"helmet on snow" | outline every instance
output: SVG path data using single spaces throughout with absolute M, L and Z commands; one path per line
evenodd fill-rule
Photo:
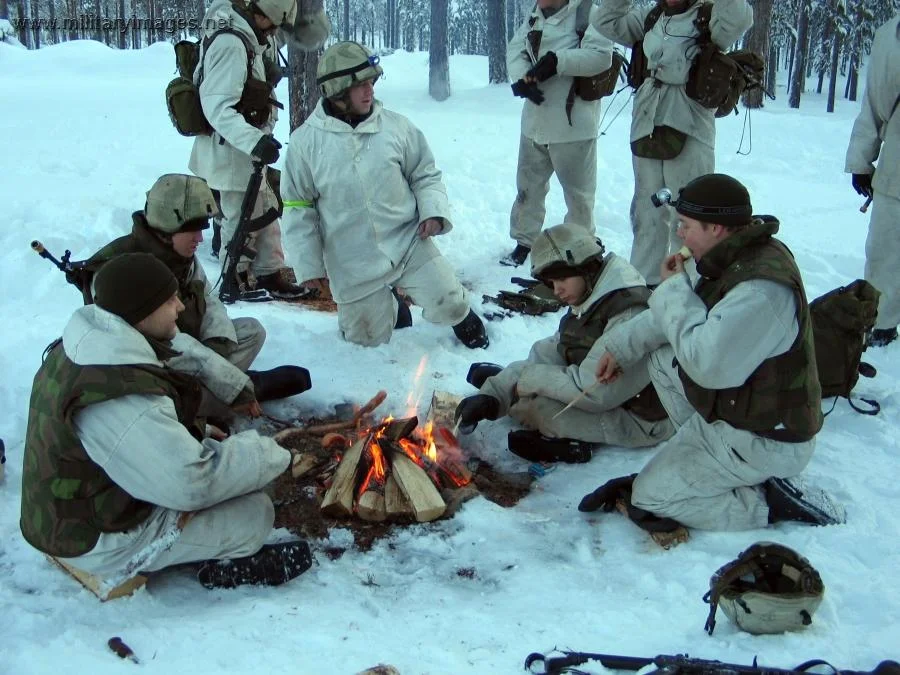
M 717 570 L 710 580 L 710 590 L 703 598 L 711 607 L 705 627 L 710 636 L 714 630 L 717 607 L 721 606 L 725 614 L 738 628 L 752 634 L 764 634 L 800 630 L 811 624 L 812 616 L 823 599 L 824 587 L 819 574 L 806 559 L 788 547 L 769 542 L 757 542 L 740 554 L 738 558 Z

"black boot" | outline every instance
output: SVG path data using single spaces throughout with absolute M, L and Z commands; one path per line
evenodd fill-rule
M 508 432 L 508 447 L 511 452 L 527 460 L 534 462 L 548 462 L 587 463 L 592 457 L 592 451 L 596 444 L 567 438 L 555 438 L 544 436 L 540 432 L 532 430 L 519 430 Z
M 772 477 L 763 484 L 766 499 L 769 509 L 768 523 L 791 521 L 809 523 L 815 525 L 832 525 L 847 522 L 843 507 L 835 502 L 823 490 L 806 486 L 796 478 L 790 480 Z
M 453 330 L 457 338 L 467 347 L 471 349 L 480 348 L 487 348 L 489 345 L 489 339 L 486 333 L 484 325 L 480 318 L 471 309 L 466 317 L 459 323 L 453 326 Z
M 502 371 L 503 367 L 497 364 L 486 362 L 479 362 L 471 364 L 468 373 L 465 380 L 479 390 L 486 380 Z
M 395 322 L 394 329 L 401 329 L 411 327 L 413 323 L 411 312 L 409 307 L 405 301 L 394 288 L 390 289 L 398 304 L 398 308 L 397 317 Z
M 266 290 L 274 297 L 280 299 L 294 300 L 304 298 L 310 298 L 316 295 L 315 291 L 296 284 L 291 278 L 294 274 L 287 268 L 282 268 L 276 272 L 266 275 L 256 277 L 256 290 Z
M 867 346 L 872 347 L 882 347 L 887 345 L 896 340 L 898 336 L 898 332 L 896 327 L 888 329 L 874 329 L 870 334 L 867 341 Z
M 527 258 L 531 250 L 531 248 L 522 244 L 517 244 L 514 250 L 499 260 L 501 265 L 516 267 L 521 266 Z
M 303 367 L 284 365 L 265 371 L 248 370 L 247 373 L 253 383 L 256 400 L 262 402 L 289 397 L 311 389 L 311 381 L 309 371 Z
M 313 559 L 308 545 L 304 540 L 274 544 L 266 544 L 256 553 L 250 556 L 240 558 L 219 560 L 209 560 L 201 563 L 197 573 L 198 580 L 205 588 L 234 588 L 241 585 L 256 585 L 277 586 L 297 577 L 311 567 Z

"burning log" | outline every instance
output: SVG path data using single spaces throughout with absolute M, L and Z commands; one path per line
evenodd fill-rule
M 446 505 L 433 483 L 424 470 L 403 453 L 394 453 L 392 460 L 393 475 L 398 485 L 408 498 L 415 518 L 419 522 L 428 522 L 439 518 L 445 511 Z
M 326 493 L 320 508 L 323 513 L 332 516 L 350 516 L 353 512 L 353 502 L 355 494 L 357 468 L 368 440 L 368 436 L 359 440 L 350 447 L 344 455 L 335 473 L 331 486 Z
M 388 518 L 394 519 L 413 518 L 415 514 L 409 500 L 400 487 L 392 473 L 387 479 L 385 484 L 384 497 L 386 513 Z
M 370 467 L 360 486 L 357 499 L 356 512 L 361 519 L 369 521 L 382 521 L 386 519 L 386 513 L 384 491 L 387 475 L 387 461 L 377 439 L 380 435 L 376 432 L 369 437 L 364 454 L 370 462 Z

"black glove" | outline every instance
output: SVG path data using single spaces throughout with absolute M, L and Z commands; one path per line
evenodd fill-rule
M 499 401 L 494 397 L 483 393 L 461 399 L 455 411 L 455 418 L 459 424 L 459 431 L 464 434 L 472 433 L 480 420 L 496 420 L 499 414 Z
M 512 90 L 515 96 L 530 99 L 535 105 L 540 105 L 544 100 L 544 95 L 535 83 L 527 83 L 523 80 L 519 80 L 511 85 Z
M 872 196 L 872 174 L 854 174 L 852 176 L 852 185 L 858 194 L 867 197 Z
M 549 52 L 541 57 L 526 74 L 540 82 L 542 82 L 557 74 L 558 59 L 554 52 Z
M 629 505 L 632 485 L 637 473 L 627 476 L 611 479 L 591 493 L 585 496 L 579 504 L 578 510 L 584 512 L 591 512 L 602 508 L 603 512 L 610 512 L 614 510 L 618 499 L 624 499 Z
M 267 164 L 273 164 L 279 159 L 279 149 L 283 146 L 271 135 L 263 135 L 251 151 L 252 157 Z

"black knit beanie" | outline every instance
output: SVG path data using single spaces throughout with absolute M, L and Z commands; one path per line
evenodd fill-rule
M 127 253 L 114 258 L 102 266 L 95 278 L 95 302 L 101 308 L 117 315 L 133 326 L 151 314 L 171 298 L 178 288 L 177 280 L 167 266 L 153 255 L 146 253 Z
M 728 227 L 739 227 L 747 225 L 752 221 L 752 207 L 748 191 L 739 181 L 727 175 L 713 173 L 696 178 L 680 190 L 678 198 L 673 204 L 676 211 L 690 218 L 709 223 L 719 224 Z

